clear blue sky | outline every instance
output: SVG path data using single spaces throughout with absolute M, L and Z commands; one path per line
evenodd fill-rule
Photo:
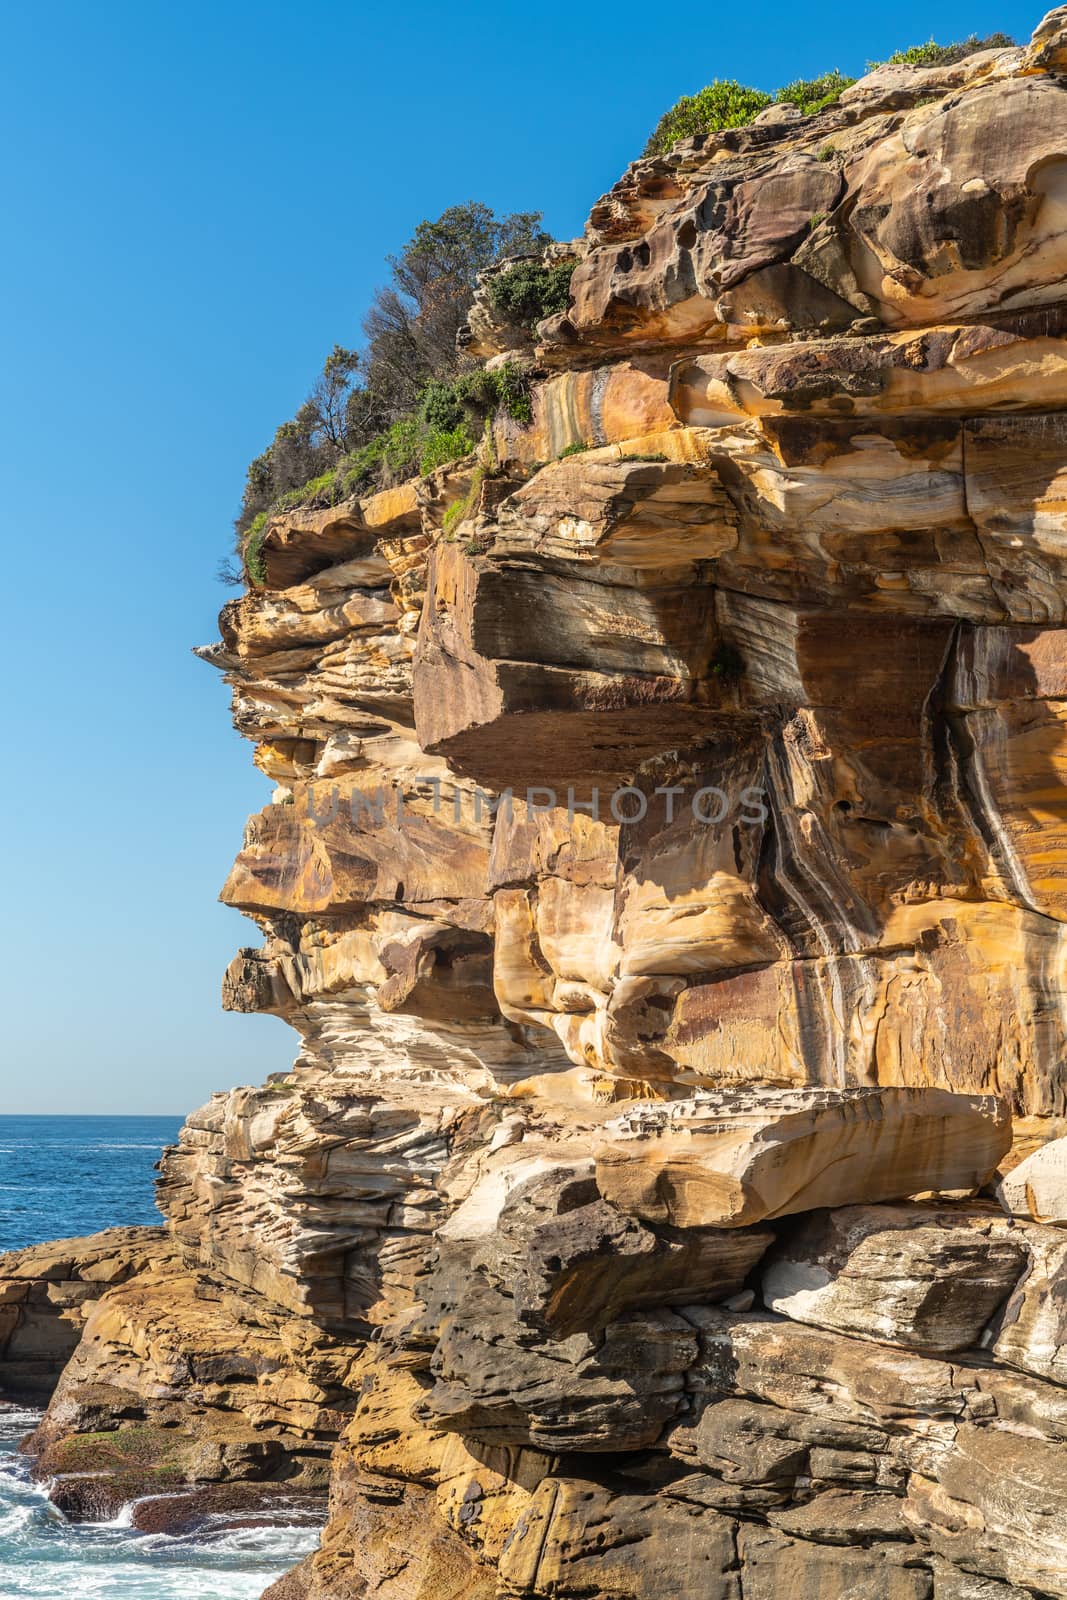
M 215 635 L 218 560 L 227 552 L 245 465 L 296 407 L 334 341 L 352 344 L 386 256 L 447 205 L 475 197 L 501 210 L 540 208 L 558 238 L 578 233 L 592 202 L 624 169 L 667 104 L 720 75 L 768 88 L 834 66 L 850 72 L 902 45 L 1001 29 L 1024 39 L 1040 14 L 1015 4 L 741 5 L 663 9 L 648 1 L 365 5 L 58 0 L 4 8 L 0 106 L 6 234 L 0 270 L 6 693 L 1 828 L 6 848 L 0 1112 L 187 1112 L 216 1089 L 256 1081 L 291 1062 L 296 1038 L 276 1019 L 221 1014 L 218 981 L 234 949 L 259 940 L 254 926 L 214 903 L 245 822 L 270 792 L 229 724 L 224 686 L 188 650 Z

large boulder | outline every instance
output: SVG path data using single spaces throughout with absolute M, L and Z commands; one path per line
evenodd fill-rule
M 1053 1229 L 1035 1228 L 1026 1231 L 1030 1262 L 1027 1271 L 1004 1306 L 998 1322 L 993 1352 L 997 1361 L 1067 1387 L 1067 1235 Z
M 516 1525 L 500 1563 L 502 1597 L 603 1596 L 616 1600 L 644 1600 L 652 1593 L 668 1593 L 680 1600 L 742 1600 L 735 1559 L 733 1523 L 710 1510 L 649 1494 L 605 1487 L 584 1480 L 552 1476 L 543 1481 Z
M 814 1213 L 788 1234 L 761 1271 L 762 1294 L 767 1308 L 802 1322 L 929 1352 L 949 1352 L 976 1344 L 987 1323 L 1023 1274 L 1029 1262 L 1025 1236 L 990 1209 L 939 1207 L 913 1204 L 847 1207 Z
M 1059 1138 L 1039 1147 L 1001 1178 L 996 1187 L 997 1198 L 1010 1216 L 1030 1218 L 1039 1223 L 1067 1227 L 1067 1138 Z
M 1011 1142 L 1007 1108 L 993 1097 L 957 1095 L 934 1089 L 866 1089 L 846 1091 L 800 1089 L 708 1093 L 667 1105 L 635 1107 L 611 1124 L 597 1153 L 597 1182 L 602 1196 L 622 1210 L 649 1222 L 665 1222 L 682 1227 L 739 1227 L 820 1207 L 901 1198 L 932 1190 L 972 1190 L 987 1180 Z

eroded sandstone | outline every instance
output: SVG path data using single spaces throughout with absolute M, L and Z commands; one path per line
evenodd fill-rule
M 1067 301 L 1064 297 L 1067 9 L 1044 18 L 1028 46 L 979 52 L 946 66 L 878 68 L 812 118 L 787 107 L 633 164 L 555 259 L 574 261 L 570 308 L 529 330 L 498 316 L 485 282 L 463 348 L 528 372 L 532 421 L 496 418 L 478 453 L 383 494 L 278 512 L 263 528 L 257 581 L 221 614 L 221 641 L 201 651 L 231 686 L 234 720 L 275 792 L 249 826 L 223 895 L 263 936 L 230 964 L 224 1004 L 287 1020 L 302 1040 L 293 1072 L 214 1096 L 165 1155 L 159 1193 L 168 1231 L 110 1235 L 10 1257 L 0 1274 L 1 1378 L 56 1391 L 34 1446 L 75 1513 L 103 1515 L 162 1481 L 185 1517 L 238 1492 L 319 1485 L 332 1451 L 330 1511 L 318 1552 L 270 1592 L 280 1600 L 634 1600 L 659 1591 L 727 1600 L 1038 1600 L 1067 1595 L 1067 1344 L 1061 1138 L 1067 1109 Z

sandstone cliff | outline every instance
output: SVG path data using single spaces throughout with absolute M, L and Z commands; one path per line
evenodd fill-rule
M 686 141 L 627 170 L 572 245 L 571 308 L 530 330 L 504 324 L 486 291 L 463 338 L 479 360 L 526 364 L 533 422 L 496 421 L 476 455 L 389 492 L 273 517 L 259 546 L 263 580 L 222 611 L 221 642 L 202 651 L 233 686 L 235 720 L 277 790 L 247 831 L 223 895 L 263 932 L 225 976 L 225 1004 L 284 1017 L 302 1038 L 293 1073 L 214 1097 L 162 1164 L 167 1235 L 124 1234 L 9 1258 L 2 1292 L 8 1378 L 47 1383 L 70 1357 L 34 1446 L 80 1513 L 149 1485 L 315 1487 L 333 1450 L 322 1550 L 274 1591 L 280 1600 L 589 1600 L 668 1593 L 694 1600 L 1004 1600 L 1067 1595 L 1067 1037 L 1067 7 L 1044 19 L 1028 47 L 982 52 L 946 68 L 879 68 L 814 117 L 774 106 L 749 127 Z

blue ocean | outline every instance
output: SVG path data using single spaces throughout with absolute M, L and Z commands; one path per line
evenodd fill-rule
M 106 1600 L 257 1600 L 264 1588 L 316 1545 L 316 1532 L 305 1527 L 228 1529 L 180 1537 L 137 1533 L 122 1517 L 109 1525 L 69 1525 L 32 1481 L 17 1446 L 39 1416 L 21 1403 L 4 1404 L 0 1397 L 0 1600 L 57 1600 L 61 1596 Z M 164 1145 L 176 1139 L 181 1119 L 168 1117 L 42 1117 L 0 1116 L 0 1252 L 118 1225 L 160 1224 L 153 1198 L 154 1167 Z

